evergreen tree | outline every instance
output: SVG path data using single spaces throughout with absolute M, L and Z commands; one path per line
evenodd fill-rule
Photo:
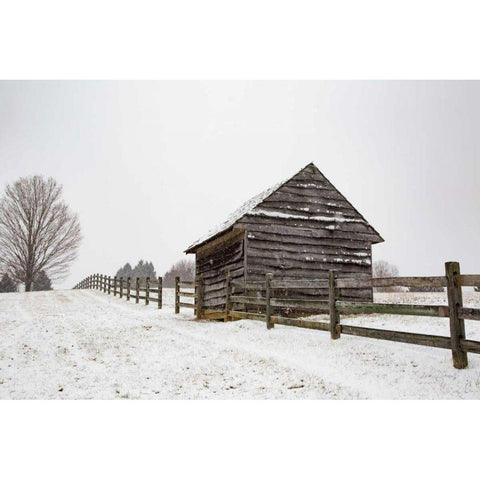
M 140 279 L 144 279 L 148 277 L 152 279 L 156 278 L 156 272 L 154 266 L 152 262 L 147 262 L 143 260 L 139 260 L 136 266 L 132 270 L 131 264 L 127 262 L 124 266 L 118 270 L 116 274 L 117 278 L 123 277 L 126 280 L 129 276 L 132 280 L 139 276 Z
M 42 269 L 33 282 L 32 291 L 40 291 L 53 290 L 50 279 L 45 272 Z
M 141 260 L 137 263 L 137 264 L 133 270 L 133 278 L 140 277 L 138 278 L 145 279 L 147 276 L 151 279 L 156 278 L 156 272 L 152 262 L 148 262 Z
M 12 292 L 16 292 L 17 290 L 17 286 L 16 284 L 10 277 L 6 272 L 2 277 L 0 281 L 0 291 L 1 293 Z
M 115 276 L 118 278 L 122 277 L 125 279 L 127 279 L 129 277 L 133 278 L 133 271 L 131 266 L 129 262 L 127 262 L 123 267 L 118 270 Z

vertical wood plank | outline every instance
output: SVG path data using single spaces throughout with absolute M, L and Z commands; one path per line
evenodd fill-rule
M 337 272 L 333 270 L 329 270 L 329 299 L 330 321 L 330 333 L 331 339 L 336 339 L 340 338 L 340 320 L 338 311 L 336 307 L 336 303 L 338 296 L 338 290 L 336 284 Z
M 157 294 L 158 298 L 158 309 L 161 309 L 162 307 L 163 286 L 163 281 L 162 277 L 158 277 L 158 290 Z
M 459 318 L 458 313 L 458 309 L 463 307 L 463 302 L 461 286 L 459 281 L 460 267 L 458 262 L 445 262 L 445 269 L 447 280 L 447 289 L 450 324 L 450 330 L 452 349 L 452 354 L 453 364 L 455 368 L 460 369 L 466 368 L 468 364 L 467 352 L 462 349 L 460 341 L 465 338 L 465 329 L 464 320 Z
M 120 298 L 123 298 L 123 276 L 121 276 L 120 279 Z
M 203 312 L 204 290 L 204 278 L 202 273 L 199 277 L 198 282 L 198 286 L 196 302 L 197 306 L 196 311 L 196 318 L 201 320 Z
M 225 311 L 225 317 L 224 321 L 226 322 L 230 320 L 231 302 L 232 287 L 231 284 L 231 275 L 230 271 L 227 272 L 226 281 L 226 290 Z
M 271 280 L 274 274 L 268 273 L 265 276 L 265 292 L 266 314 L 266 321 L 267 329 L 271 329 L 274 328 L 274 323 L 272 322 L 271 315 L 272 311 L 271 302 Z
M 111 276 L 108 276 L 108 295 L 112 294 L 111 293 Z
M 179 283 L 180 279 L 177 275 L 175 278 L 175 314 L 178 314 L 180 310 L 179 301 Z
M 115 276 L 114 279 L 114 296 L 118 295 L 117 294 L 117 276 Z
M 145 300 L 145 305 L 149 305 L 149 301 L 150 287 L 150 278 L 148 277 L 146 277 L 146 281 Z
M 131 278 L 129 277 L 127 277 L 127 293 L 126 291 L 127 297 L 127 301 L 130 301 L 130 296 L 131 282 Z

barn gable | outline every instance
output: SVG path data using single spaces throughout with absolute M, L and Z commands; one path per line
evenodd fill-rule
M 275 185 L 249 200 L 233 213 L 227 220 L 208 232 L 205 236 L 199 239 L 187 248 L 185 253 L 195 253 L 197 249 L 206 243 L 245 223 L 261 221 L 271 223 L 281 219 L 295 227 L 303 227 L 310 228 L 313 221 L 319 228 L 331 231 L 349 232 L 362 234 L 371 243 L 378 243 L 384 241 L 381 236 L 319 170 L 312 162 L 290 178 Z

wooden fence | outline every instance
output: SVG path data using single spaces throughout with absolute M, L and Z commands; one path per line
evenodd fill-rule
M 423 277 L 361 278 L 338 278 L 335 271 L 329 271 L 329 280 L 287 280 L 277 279 L 270 273 L 266 274 L 264 281 L 251 282 L 235 281 L 227 273 L 225 307 L 223 311 L 205 309 L 203 305 L 204 285 L 202 275 L 195 281 L 182 281 L 179 277 L 175 277 L 175 313 L 179 313 L 181 307 L 193 309 L 197 318 L 233 320 L 238 319 L 264 320 L 268 329 L 274 328 L 275 324 L 327 331 L 334 340 L 338 339 L 344 334 L 447 349 L 452 351 L 453 364 L 455 368 L 465 368 L 468 364 L 467 353 L 480 353 L 480 342 L 466 339 L 465 330 L 465 320 L 480 321 L 480 308 L 463 308 L 462 287 L 480 287 L 480 275 L 461 275 L 458 262 L 446 262 L 445 267 L 445 276 Z M 361 289 L 392 286 L 411 287 L 441 287 L 447 290 L 447 305 L 420 305 L 341 301 L 342 289 Z M 341 315 L 370 314 L 374 313 L 449 318 L 450 336 L 442 336 L 347 325 L 341 323 Z M 144 300 L 147 306 L 151 300 L 157 302 L 158 308 L 162 308 L 162 277 L 155 280 L 126 279 L 96 274 L 88 277 L 73 288 L 92 288 L 127 299 Z M 294 291 L 308 289 L 320 291 L 329 290 L 328 301 L 283 298 L 276 293 L 283 290 Z M 290 310 L 299 311 L 303 314 L 329 314 L 329 322 L 279 316 L 278 311 Z M 157 297 L 151 297 L 151 293 L 156 293 Z M 190 298 L 193 302 L 183 301 Z
M 189 308 L 193 309 L 197 319 L 224 319 L 225 313 L 221 311 L 204 308 L 203 302 L 204 296 L 204 286 L 203 275 L 200 275 L 196 281 L 184 281 L 179 278 L 181 277 L 175 277 L 175 313 L 180 313 L 180 307 Z M 191 302 L 182 301 L 182 298 L 193 299 L 193 303 Z M 187 289 L 191 291 L 185 291 L 184 289 Z
M 465 320 L 480 320 L 480 309 L 463 307 L 462 287 L 480 287 L 480 275 L 461 275 L 459 264 L 455 262 L 446 262 L 445 267 L 445 276 L 427 277 L 357 278 L 337 278 L 336 271 L 329 271 L 329 280 L 289 280 L 275 279 L 272 274 L 266 274 L 264 281 L 247 283 L 231 280 L 230 275 L 226 276 L 226 298 L 224 311 L 202 311 L 201 300 L 201 289 L 193 295 L 194 303 L 187 305 L 195 310 L 199 318 L 248 319 L 265 321 L 268 330 L 277 324 L 328 331 L 332 339 L 337 340 L 344 334 L 447 349 L 451 349 L 454 368 L 465 368 L 468 364 L 467 353 L 480 353 L 480 342 L 465 338 Z M 391 286 L 412 287 L 442 287 L 447 289 L 448 304 L 442 306 L 374 303 L 344 301 L 340 300 L 342 289 L 360 289 Z M 449 318 L 450 337 L 347 325 L 341 323 L 341 315 L 368 314 L 374 313 Z M 310 289 L 329 289 L 328 301 L 276 297 L 274 293 L 285 288 L 290 291 Z M 292 318 L 275 314 L 275 310 L 295 309 L 305 313 L 329 315 L 329 322 L 314 321 L 300 318 Z M 180 291 L 181 286 L 198 289 L 201 284 L 176 280 L 176 312 L 179 312 L 181 306 L 186 306 L 179 298 L 186 293 Z
M 148 277 L 144 280 L 137 277 L 134 281 L 129 277 L 125 279 L 122 277 L 112 277 L 99 274 L 95 274 L 87 277 L 76 285 L 73 289 L 96 289 L 115 296 L 119 295 L 119 298 L 126 297 L 127 302 L 134 298 L 137 305 L 140 300 L 144 300 L 146 305 L 155 302 L 160 310 L 162 307 L 162 300 L 163 282 L 161 276 L 156 279 L 151 279 Z M 154 296 L 151 295 L 153 292 Z

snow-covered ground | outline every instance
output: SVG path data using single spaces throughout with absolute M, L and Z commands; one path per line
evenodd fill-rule
M 333 342 L 327 332 L 280 326 L 268 331 L 264 323 L 246 320 L 226 323 L 192 321 L 192 311 L 185 310 L 178 316 L 172 312 L 173 295 L 171 290 L 165 290 L 165 308 L 159 311 L 154 304 L 146 307 L 95 291 L 67 290 L 47 292 L 0 294 L 0 399 L 103 399 L 126 398 L 158 399 L 263 398 L 269 399 L 332 398 L 354 399 L 359 398 L 480 398 L 480 355 L 469 354 L 469 367 L 463 371 L 452 368 L 451 351 L 344 335 Z M 372 315 L 353 318 L 342 317 L 342 322 L 409 331 L 448 335 L 448 320 L 420 317 Z M 412 303 L 446 304 L 445 294 L 395 294 L 376 294 L 376 301 Z M 480 340 L 480 322 L 467 321 L 467 337 Z M 464 305 L 480 307 L 480 293 L 464 292 Z

